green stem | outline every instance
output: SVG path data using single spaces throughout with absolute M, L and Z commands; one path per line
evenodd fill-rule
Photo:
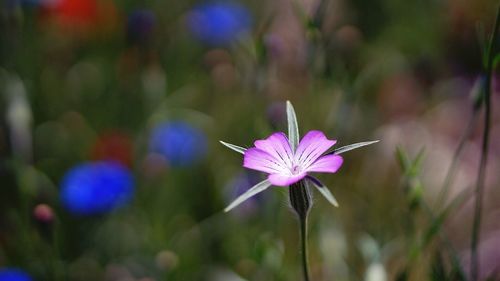
M 482 212 L 482 205 L 485 181 L 486 169 L 488 154 L 489 141 L 491 117 L 491 104 L 490 100 L 493 71 L 493 67 L 494 55 L 496 44 L 495 44 L 499 27 L 500 9 L 500 4 L 498 8 L 493 31 L 491 34 L 487 52 L 486 79 L 484 94 L 485 115 L 483 137 L 480 163 L 479 168 L 475 193 L 475 203 L 473 223 L 471 245 L 471 281 L 478 281 L 480 268 L 478 250 L 478 246 L 480 238 L 480 232 Z
M 437 204 L 443 204 L 446 197 L 448 195 L 449 189 L 453 182 L 455 178 L 455 174 L 459 161 L 460 157 L 465 146 L 466 141 L 470 136 L 478 115 L 480 107 L 473 109 L 472 115 L 463 134 L 455 151 L 450 165 L 448 168 L 443 185 L 440 190 L 437 201 L 436 199 Z
M 451 260 L 452 266 L 456 272 L 458 280 L 467 280 L 466 274 L 463 271 L 458 256 L 458 254 L 451 242 L 445 230 L 440 225 L 437 231 L 436 231 L 439 239 L 441 243 L 443 243 L 446 249 Z M 421 201 L 423 209 L 427 214 L 431 220 L 434 225 L 437 219 L 435 215 L 429 205 L 423 200 Z
M 291 205 L 298 217 L 299 221 L 300 232 L 301 240 L 301 247 L 302 263 L 304 275 L 304 280 L 309 281 L 308 255 L 307 248 L 307 229 L 308 215 L 312 205 L 312 200 L 308 185 L 304 179 L 294 184 L 289 187 L 289 196 Z
M 306 281 L 310 281 L 309 274 L 308 249 L 307 234 L 308 234 L 307 227 L 307 217 L 299 218 L 300 224 L 301 240 L 302 260 L 303 271 L 304 275 L 304 280 Z

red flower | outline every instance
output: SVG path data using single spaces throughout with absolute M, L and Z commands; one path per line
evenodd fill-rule
M 116 26 L 117 18 L 117 11 L 112 1 L 96 0 L 59 0 L 57 1 L 52 1 L 44 7 L 43 12 L 42 19 L 46 20 L 60 30 L 61 30 L 73 35 L 85 35 L 90 33 L 106 31 Z
M 132 163 L 132 143 L 129 137 L 123 133 L 115 132 L 110 132 L 101 135 L 98 139 L 94 145 L 91 150 L 91 160 L 109 160 L 118 162 L 126 166 L 130 167 Z

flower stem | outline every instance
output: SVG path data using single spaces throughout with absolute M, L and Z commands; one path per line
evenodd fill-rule
M 307 216 L 303 219 L 299 219 L 300 223 L 301 240 L 302 260 L 303 271 L 304 275 L 304 279 L 305 281 L 309 281 L 309 272 L 308 251 L 308 245 L 307 238 L 308 234 L 307 227 Z
M 466 275 L 463 271 L 458 256 L 457 252 L 450 240 L 446 232 L 440 224 L 436 232 L 436 233 L 440 242 L 444 244 L 445 249 L 446 249 L 451 260 L 451 264 L 453 268 L 456 280 L 467 280 Z M 422 200 L 421 203 L 424 211 L 426 212 L 430 219 L 432 224 L 435 224 L 439 218 L 435 215 L 430 207 L 425 200 Z
M 437 204 L 443 204 L 449 192 L 449 190 L 452 185 L 455 178 L 456 171 L 458 166 L 459 160 L 461 156 L 467 140 L 470 136 L 474 128 L 474 125 L 477 119 L 480 107 L 474 107 L 472 115 L 468 122 L 468 123 L 464 132 L 460 139 L 459 143 L 453 155 L 451 163 L 447 170 L 444 182 L 442 186 L 438 195 L 438 199 L 436 200 Z
M 300 233 L 301 239 L 301 249 L 302 263 L 304 275 L 304 280 L 309 281 L 308 253 L 307 244 L 307 229 L 308 215 L 312 205 L 312 201 L 310 191 L 306 181 L 302 180 L 292 185 L 289 188 L 289 192 L 290 202 L 292 207 L 298 216 L 299 220 Z
M 478 248 L 480 237 L 480 232 L 482 212 L 482 205 L 485 181 L 489 142 L 491 115 L 491 101 L 490 103 L 493 70 L 494 56 L 496 49 L 496 43 L 500 20 L 500 4 L 498 8 L 493 31 L 491 34 L 487 51 L 487 59 L 485 73 L 486 71 L 486 81 L 484 91 L 484 97 L 485 113 L 483 137 L 481 155 L 475 193 L 475 203 L 473 223 L 471 245 L 471 281 L 477 281 L 479 277 L 480 265 L 479 261 Z

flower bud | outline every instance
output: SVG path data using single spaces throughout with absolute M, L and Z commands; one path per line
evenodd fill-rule
M 52 208 L 49 205 L 45 204 L 39 204 L 34 208 L 33 213 L 33 215 L 36 220 L 42 223 L 51 223 L 54 219 L 54 212 Z
M 307 183 L 305 180 L 301 180 L 296 183 L 291 185 L 289 189 L 290 202 L 292 207 L 298 215 L 300 219 L 305 219 L 308 213 L 312 206 L 312 199 L 310 191 Z

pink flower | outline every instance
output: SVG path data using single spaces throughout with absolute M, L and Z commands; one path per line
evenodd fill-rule
M 335 173 L 339 169 L 343 162 L 343 157 L 334 154 L 321 156 L 335 144 L 337 140 L 330 140 L 320 131 L 310 131 L 302 138 L 295 152 L 291 147 L 287 137 L 284 133 L 279 132 L 273 134 L 266 139 L 262 140 L 258 140 L 254 142 L 255 147 L 247 149 L 244 154 L 243 166 L 250 169 L 264 172 L 269 174 L 268 179 L 271 184 L 278 186 L 288 186 L 301 180 L 306 177 L 308 173 L 314 172 Z
M 330 140 L 320 131 L 309 131 L 299 143 L 299 133 L 296 115 L 293 107 L 291 103 L 287 102 L 288 137 L 283 133 L 279 132 L 273 134 L 266 139 L 254 141 L 255 147 L 249 149 L 221 141 L 222 144 L 235 151 L 244 155 L 243 166 L 250 169 L 264 172 L 268 174 L 268 178 L 252 187 L 235 199 L 224 211 L 227 212 L 253 196 L 265 190 L 273 185 L 280 186 L 289 186 L 303 180 L 303 184 L 307 185 L 312 184 L 333 206 L 338 206 L 337 201 L 326 186 L 322 184 L 319 180 L 308 174 L 314 172 L 333 173 L 337 172 L 343 162 L 343 158 L 339 154 L 378 142 L 379 141 L 370 141 L 357 143 L 337 148 L 325 154 L 336 142 L 336 140 Z

